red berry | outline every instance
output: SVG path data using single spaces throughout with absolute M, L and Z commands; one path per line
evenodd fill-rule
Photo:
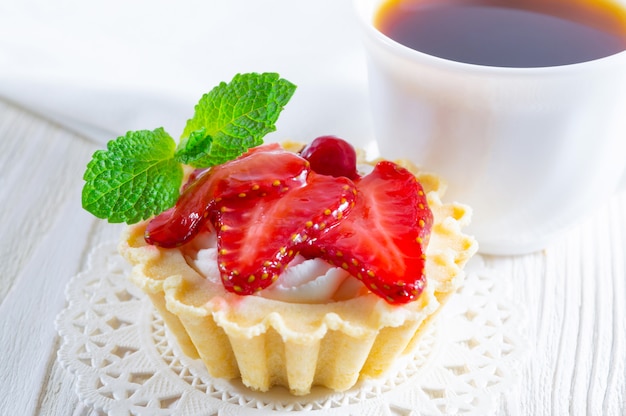
M 422 188 L 411 172 L 391 162 L 384 161 L 378 163 L 372 172 L 361 179 L 357 184 L 358 195 L 354 208 L 337 224 L 321 236 L 302 253 L 308 257 L 317 256 L 347 270 L 365 284 L 370 290 L 393 304 L 405 303 L 416 299 L 425 286 L 424 266 L 425 262 L 424 254 L 433 219 Z
M 235 160 L 211 168 L 198 174 L 194 181 L 186 185 L 179 199 L 174 207 L 164 212 L 150 221 L 146 228 L 145 238 L 148 243 L 168 248 L 180 246 L 191 240 L 197 233 L 206 219 L 215 216 L 216 197 L 223 199 L 249 197 L 257 195 L 277 195 L 292 187 L 301 187 L 305 182 L 309 169 L 307 161 L 295 154 L 282 149 L 278 144 L 269 144 L 252 149 Z
M 310 162 L 312 170 L 320 174 L 328 175 L 338 177 L 343 176 L 353 180 L 357 179 L 359 176 L 356 169 L 356 153 L 352 145 L 344 140 L 334 136 L 322 136 L 315 139 L 301 151 L 301 156 Z
M 327 229 L 332 227 L 349 212 L 356 197 L 355 185 L 346 178 L 335 178 L 310 172 L 305 186 L 288 189 L 281 195 L 249 198 L 225 199 L 218 204 L 217 217 L 215 225 L 218 239 L 218 264 L 226 290 L 243 295 L 251 294 L 268 286 L 275 281 L 288 263 L 298 254 L 299 248 L 303 243 L 314 240 Z

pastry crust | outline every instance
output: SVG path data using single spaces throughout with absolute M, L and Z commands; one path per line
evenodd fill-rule
M 255 390 L 266 391 L 273 386 L 285 386 L 295 395 L 307 394 L 315 384 L 339 391 L 350 389 L 359 379 L 380 376 L 403 354 L 412 351 L 428 324 L 459 286 L 464 277 L 463 266 L 477 250 L 477 243 L 473 238 L 462 233 L 461 228 L 468 223 L 471 213 L 469 207 L 456 203 L 443 204 L 440 200 L 446 186 L 437 176 L 420 172 L 411 164 L 399 160 L 401 165 L 411 170 L 422 184 L 434 215 L 434 223 L 426 256 L 426 288 L 417 301 L 403 305 L 391 305 L 374 294 L 369 293 L 347 300 L 313 304 L 290 303 L 257 296 L 240 296 L 226 291 L 217 278 L 214 282 L 200 275 L 189 265 L 181 249 L 165 249 L 147 244 L 143 238 L 146 222 L 128 227 L 122 236 L 119 251 L 133 266 L 131 278 L 150 298 L 163 317 L 170 331 L 175 334 L 184 352 L 191 357 L 200 357 L 213 377 L 230 378 L 241 377 L 244 384 Z M 286 148 L 298 148 L 290 144 Z

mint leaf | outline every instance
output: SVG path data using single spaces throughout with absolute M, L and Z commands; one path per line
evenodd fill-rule
M 275 73 L 249 73 L 236 75 L 230 83 L 222 83 L 201 98 L 195 109 L 195 113 L 192 119 L 188 120 L 176 153 L 176 159 L 182 163 L 186 163 L 198 168 L 217 165 L 236 158 L 249 148 L 262 144 L 262 139 L 266 134 L 276 130 L 275 122 L 295 91 L 295 85 L 281 78 Z
M 206 134 L 206 128 L 202 128 L 191 133 L 189 137 L 181 140 L 175 154 L 175 158 L 178 162 L 196 167 L 206 167 L 210 166 L 210 153 L 212 142 L 212 138 Z
M 99 150 L 94 153 L 83 178 L 85 182 L 82 193 L 82 207 L 99 218 L 104 218 L 113 223 L 124 222 L 131 224 L 150 217 L 163 211 L 174 205 L 179 196 L 179 190 L 182 183 L 183 173 L 182 167 L 174 158 L 176 143 L 161 127 L 153 131 L 145 130 L 128 133 L 109 142 L 106 150 Z

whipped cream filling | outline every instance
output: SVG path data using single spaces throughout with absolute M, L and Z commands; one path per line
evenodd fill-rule
M 321 259 L 307 259 L 298 254 L 287 266 L 276 282 L 267 288 L 260 291 L 253 295 L 291 303 L 323 303 L 348 299 L 355 297 L 368 291 L 364 285 L 343 269 L 333 266 Z M 203 276 L 213 283 L 222 285 L 217 260 L 218 255 L 216 233 L 208 231 L 200 234 L 185 248 L 184 252 L 187 263 Z

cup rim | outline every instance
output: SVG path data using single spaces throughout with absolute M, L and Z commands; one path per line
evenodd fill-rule
M 533 75 L 539 73 L 563 73 L 577 71 L 584 69 L 591 69 L 613 64 L 613 61 L 626 60 L 626 50 L 599 58 L 586 61 L 562 65 L 531 67 L 494 66 L 462 62 L 440 57 L 413 49 L 394 40 L 384 34 L 374 26 L 372 17 L 375 9 L 388 0 L 352 0 L 352 4 L 357 16 L 358 24 L 367 37 L 402 58 L 412 62 L 429 62 L 445 69 L 468 72 L 487 72 L 504 75 Z M 373 10 L 367 9 L 370 4 Z

